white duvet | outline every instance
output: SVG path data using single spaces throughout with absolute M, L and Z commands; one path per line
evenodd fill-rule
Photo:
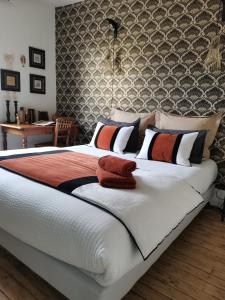
M 113 216 L 95 207 L 73 197 L 4 170 L 0 168 L 0 227 L 24 242 L 63 261 L 82 269 L 95 279 L 98 283 L 104 286 L 112 284 L 143 260 L 141 255 L 124 226 Z M 95 188 L 95 201 L 107 201 L 112 209 L 118 208 L 115 213 L 122 213 L 142 248 L 143 254 L 147 256 L 178 223 L 191 211 L 200 204 L 203 200 L 199 193 L 204 193 L 215 178 L 217 172 L 215 163 L 209 160 L 200 166 L 194 166 L 194 168 L 204 169 L 204 165 L 210 165 L 208 174 L 210 179 L 207 188 L 194 182 L 189 182 L 194 176 L 189 176 L 192 168 L 175 166 L 163 163 L 159 163 L 137 160 L 139 169 L 134 172 L 138 183 L 135 191 L 125 191 Z M 70 150 L 101 156 L 109 153 L 86 146 L 70 147 Z M 93 198 L 93 186 L 90 185 L 88 189 L 81 188 L 76 191 L 89 198 Z M 31 149 L 26 152 L 40 151 L 40 149 Z M 125 157 L 133 159 L 134 155 L 130 154 Z M 0 154 L 6 155 L 6 151 Z M 16 151 L 8 152 L 7 155 Z M 25 152 L 23 149 L 18 152 Z

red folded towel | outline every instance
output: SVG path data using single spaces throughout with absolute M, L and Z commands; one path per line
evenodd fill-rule
M 128 189 L 135 189 L 136 185 L 136 182 L 133 176 L 132 175 L 128 177 L 123 177 L 113 173 L 111 173 L 99 167 L 98 166 L 96 173 L 97 176 L 100 184 L 101 186 L 109 188 Z
M 129 160 L 122 159 L 114 156 L 112 156 L 108 155 L 110 156 L 105 156 L 99 159 L 98 163 L 100 167 L 106 171 L 114 173 L 121 176 L 127 177 L 131 176 L 131 174 L 136 168 L 136 162 Z

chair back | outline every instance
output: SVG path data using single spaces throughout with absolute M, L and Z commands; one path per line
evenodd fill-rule
M 58 143 L 59 137 L 65 139 L 65 146 L 69 146 L 71 133 L 72 132 L 72 128 L 74 124 L 74 119 L 69 117 L 61 117 L 56 119 L 56 123 L 54 141 L 54 146 L 58 147 Z

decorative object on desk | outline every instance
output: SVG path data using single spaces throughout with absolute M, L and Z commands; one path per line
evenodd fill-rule
M 19 114 L 20 123 L 23 123 L 21 124 L 25 123 L 25 111 L 24 107 L 20 107 Z
M 46 93 L 46 80 L 45 76 L 36 75 L 32 74 L 30 74 L 30 91 L 31 93 L 44 94 Z
M 25 67 L 26 63 L 26 59 L 25 55 L 21 55 L 20 57 L 20 61 L 22 65 L 22 67 Z
M 15 124 L 17 122 L 18 108 L 18 101 L 16 100 L 14 100 L 14 104 L 15 114 Z
M 6 115 L 7 121 L 5 122 L 10 123 L 11 123 L 10 116 L 10 100 L 5 100 L 6 102 Z
M 7 68 L 13 68 L 14 58 L 15 58 L 13 54 L 5 54 L 4 57 L 4 61 Z
M 45 69 L 45 51 L 43 50 L 31 47 L 29 47 L 29 61 L 30 67 L 42 69 Z
M 18 113 L 16 116 L 16 124 L 19 125 L 20 125 L 20 118 Z
M 33 109 L 28 109 L 27 114 L 27 120 L 29 124 L 31 124 L 35 122 L 35 110 Z
M 25 123 L 28 123 L 28 109 L 26 107 L 24 111 L 25 113 Z
M 49 121 L 49 115 L 47 111 L 38 111 L 38 121 Z M 54 119 L 53 121 L 55 121 Z
M 1 89 L 7 91 L 21 92 L 20 91 L 20 72 L 13 71 L 4 69 L 1 69 Z

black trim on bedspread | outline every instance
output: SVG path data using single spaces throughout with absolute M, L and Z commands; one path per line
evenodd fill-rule
M 65 193 L 71 194 L 73 190 L 74 190 L 79 187 L 85 185 L 92 183 L 97 183 L 99 182 L 97 176 L 87 176 L 89 177 L 84 177 L 68 181 L 63 183 L 59 185 L 57 189 Z
M 109 214 L 119 221 L 125 228 L 129 234 L 131 238 L 141 255 L 144 261 L 146 261 L 157 249 L 172 232 L 182 223 L 184 219 L 196 209 L 203 204 L 204 200 L 198 204 L 198 205 L 185 215 L 183 219 L 163 238 L 161 242 L 159 242 L 153 250 L 145 257 L 142 252 L 135 238 L 130 230 L 126 224 L 116 215 L 107 208 L 95 202 L 90 199 L 85 198 L 75 195 L 72 194 L 72 191 L 81 186 L 84 185 L 92 183 L 96 183 L 99 181 L 98 180 L 97 176 L 90 176 L 68 181 L 61 184 L 57 187 L 55 187 L 37 180 L 18 173 L 14 171 L 10 170 L 9 170 L 5 167 L 0 166 L 0 168 L 4 169 L 10 172 L 25 178 L 32 181 L 39 183 L 54 189 L 58 191 L 73 197 L 77 199 L 87 203 Z M 60 150 L 58 151 L 48 151 L 53 154 L 53 152 L 55 153 L 72 152 L 68 150 Z M 45 153 L 40 153 L 43 154 L 50 154 L 47 152 L 43 152 Z M 26 156 L 27 155 L 23 155 L 22 157 Z
M 37 156 L 47 155 L 51 154 L 55 154 L 67 152 L 73 152 L 69 150 L 55 150 L 53 151 L 39 152 L 31 153 L 27 153 L 19 154 L 4 156 L 0 156 L 0 161 L 2 161 L 12 159 L 28 157 Z
M 76 195 L 70 194 L 71 195 L 79 199 L 104 211 L 108 213 L 118 220 L 125 228 L 129 234 L 131 238 L 141 255 L 144 261 L 146 261 L 157 249 L 172 232 L 182 223 L 184 219 L 196 209 L 203 204 L 204 200 L 201 202 L 189 212 L 188 212 L 180 222 L 165 236 L 147 256 L 144 256 L 135 238 L 128 227 L 127 226 L 119 217 L 105 207 L 102 206 L 98 203 L 92 201 L 92 200 L 84 198 L 81 197 Z

